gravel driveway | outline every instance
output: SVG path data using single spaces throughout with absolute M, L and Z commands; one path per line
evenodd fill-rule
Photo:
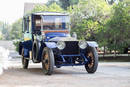
M 0 86 L 2 87 L 6 86 L 4 87 L 102 87 L 130 87 L 130 63 L 116 63 L 118 62 L 110 63 L 99 63 L 99 67 L 96 73 L 94 74 L 89 74 L 85 71 L 84 67 L 63 67 L 59 69 L 55 68 L 54 73 L 53 75 L 49 76 L 44 75 L 41 69 L 41 64 L 30 64 L 29 69 L 25 70 L 21 68 L 21 64 L 20 61 L 13 61 L 13 65 L 15 62 L 15 65 L 6 70 L 4 70 L 4 74 L 0 76 Z
M 62 67 L 58 69 L 56 67 L 53 75 L 49 76 L 44 75 L 41 68 L 41 63 L 39 64 L 34 64 L 31 62 L 30 61 L 29 69 L 25 70 L 21 68 L 21 62 L 20 58 L 15 58 L 15 56 L 16 56 L 14 51 L 11 51 L 9 57 L 13 58 L 8 61 L 10 64 L 11 65 L 7 68 L 1 76 L 0 74 L 0 87 L 130 87 L 130 62 L 100 62 L 99 65 L 97 72 L 94 74 L 88 74 L 83 66 L 73 67 Z M 7 45 L 6 47 L 8 47 Z

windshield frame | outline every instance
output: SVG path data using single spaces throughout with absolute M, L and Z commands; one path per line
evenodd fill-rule
M 41 15 L 41 30 L 44 31 L 66 31 L 66 30 L 70 31 L 70 16 L 68 15 Z M 63 29 L 64 28 L 54 29 L 56 28 L 52 29 L 45 29 L 43 28 L 44 22 L 44 17 L 46 17 L 49 16 L 54 17 L 52 16 L 56 17 L 59 16 L 60 17 L 64 17 L 62 16 L 67 17 L 66 21 L 67 20 L 65 23 L 64 21 L 65 24 L 69 24 L 65 26 L 69 26 L 67 28 Z M 55 21 L 54 23 L 56 23 Z M 62 23 L 64 23 L 62 22 L 60 22 Z M 52 21 L 52 20 L 51 19 L 51 21 Z

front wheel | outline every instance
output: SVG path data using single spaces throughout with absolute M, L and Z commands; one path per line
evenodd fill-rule
M 47 47 L 46 46 L 43 50 L 42 55 L 42 68 L 45 75 L 51 75 L 53 73 L 54 65 L 54 55 L 52 49 L 51 49 Z
M 24 48 L 22 48 L 22 55 L 21 53 L 22 57 L 22 65 L 23 69 L 27 69 L 28 68 L 29 60 L 24 57 Z
M 89 47 L 87 54 L 88 62 L 89 63 L 85 64 L 85 68 L 88 73 L 95 73 L 97 69 L 98 65 L 98 55 L 96 49 L 93 47 Z

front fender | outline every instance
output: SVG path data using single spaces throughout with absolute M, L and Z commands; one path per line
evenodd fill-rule
M 87 41 L 87 42 L 89 46 L 97 48 L 98 46 L 97 42 L 93 41 Z
M 57 47 L 55 42 L 45 42 L 46 47 L 51 48 L 56 48 Z

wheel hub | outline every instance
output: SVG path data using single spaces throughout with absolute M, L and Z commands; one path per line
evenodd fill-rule
M 88 58 L 90 58 L 90 63 L 89 61 L 88 66 L 89 68 L 93 67 L 94 63 L 94 57 L 92 52 L 89 52 L 88 54 Z
M 44 64 L 46 69 L 48 70 L 49 66 L 49 56 L 47 52 L 45 52 L 45 54 L 43 56 L 44 60 L 43 61 Z

